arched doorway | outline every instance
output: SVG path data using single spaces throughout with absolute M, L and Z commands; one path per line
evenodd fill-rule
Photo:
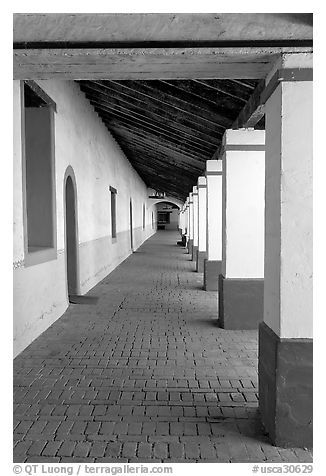
M 65 217 L 66 239 L 66 258 L 67 280 L 68 296 L 72 296 L 78 294 L 77 250 L 77 234 L 76 211 L 76 193 L 74 183 L 71 176 L 68 174 L 65 185 Z
M 177 231 L 179 226 L 179 219 L 180 207 L 176 204 L 172 202 L 168 201 L 161 201 L 156 203 L 157 219 L 157 230 L 170 230 Z
M 130 198 L 130 241 L 131 249 L 133 252 L 133 212 L 132 205 L 132 201 Z

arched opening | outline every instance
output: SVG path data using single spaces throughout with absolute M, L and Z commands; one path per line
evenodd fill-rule
M 66 238 L 66 259 L 67 279 L 68 297 L 78 294 L 77 251 L 77 233 L 76 210 L 76 194 L 73 181 L 70 175 L 68 175 L 65 185 L 65 216 Z
M 132 201 L 130 198 L 130 243 L 131 249 L 133 252 L 133 212 L 132 205 Z
M 162 201 L 156 204 L 157 214 L 157 230 L 173 230 L 177 231 L 179 223 L 179 217 L 180 207 L 174 203 L 167 201 Z

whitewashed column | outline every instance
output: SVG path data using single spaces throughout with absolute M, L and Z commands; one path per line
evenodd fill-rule
M 179 231 L 181 235 L 181 237 L 184 233 L 184 227 L 185 229 L 184 221 L 185 223 L 184 207 L 182 207 L 179 212 L 178 219 L 178 225 Z
M 218 277 L 221 272 L 222 256 L 222 160 L 208 160 L 206 164 L 207 202 L 207 229 L 206 233 L 207 237 L 207 258 L 204 262 L 204 289 L 208 291 L 217 291 L 218 287 Z
M 193 189 L 192 197 L 193 201 L 193 242 L 192 257 L 192 261 L 197 261 L 198 245 L 198 191 L 197 186 L 194 186 Z
M 265 102 L 266 142 L 265 277 L 264 320 L 259 329 L 259 404 L 263 424 L 273 443 L 278 446 L 312 447 L 312 354 L 313 338 L 312 319 L 312 183 L 312 54 L 284 54 L 267 80 L 267 86 L 263 98 Z
M 189 208 L 188 197 L 185 203 L 185 230 L 186 244 L 188 243 L 189 237 L 189 224 L 188 226 L 189 218 Z
M 193 200 L 192 193 L 190 193 L 189 196 L 189 203 L 188 201 L 189 207 L 189 216 L 188 214 L 189 219 L 188 223 L 189 231 L 189 239 L 187 244 L 188 252 L 188 253 L 192 255 L 193 245 L 193 235 L 194 237 L 193 230 Z
M 207 257 L 206 250 L 206 246 L 207 216 L 207 198 L 206 177 L 199 177 L 197 185 L 198 191 L 198 249 L 196 267 L 196 272 L 204 272 L 204 261 Z
M 180 222 L 179 229 L 181 236 L 181 240 L 182 246 L 186 246 L 186 217 L 187 211 L 186 204 L 185 202 L 181 209 L 179 214 L 179 218 Z
M 263 318 L 264 266 L 264 234 L 265 170 L 265 130 L 240 129 L 238 130 L 227 130 L 223 136 L 222 149 L 223 173 L 223 195 L 222 218 L 223 225 L 222 242 L 222 269 L 219 279 L 218 299 L 219 303 L 219 318 L 221 327 L 228 329 L 257 329 L 259 323 Z

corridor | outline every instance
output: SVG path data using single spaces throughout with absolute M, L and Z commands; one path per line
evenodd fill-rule
M 311 452 L 300 449 L 283 449 L 272 446 L 264 434 L 258 417 L 257 358 L 257 331 L 230 331 L 219 328 L 216 319 L 216 293 L 202 291 L 202 273 L 195 273 L 195 265 L 185 248 L 175 245 L 180 236 L 176 232 L 160 231 L 150 238 L 134 253 L 88 293 L 80 304 L 71 304 L 66 313 L 15 358 L 14 365 L 14 462 L 188 462 L 312 462 Z

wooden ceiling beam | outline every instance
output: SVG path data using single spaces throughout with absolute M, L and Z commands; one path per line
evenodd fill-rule
M 265 81 L 261 80 L 254 91 L 246 104 L 239 114 L 232 126 L 233 129 L 236 129 L 246 127 L 254 127 L 261 120 L 265 113 L 265 108 L 261 100 L 261 94 L 265 89 Z
M 124 119 L 124 116 L 120 116 L 119 114 L 115 114 L 115 112 L 110 112 L 107 116 L 107 112 L 103 110 L 97 113 L 100 114 L 100 117 L 103 122 L 109 131 L 110 133 L 110 125 L 115 118 L 119 120 L 120 122 L 121 117 Z M 214 150 L 215 150 L 217 146 L 221 143 L 221 141 L 217 141 L 215 145 L 210 145 L 209 150 L 207 147 L 205 148 L 198 146 L 196 150 L 199 152 L 206 152 L 204 153 L 209 154 Z M 183 142 L 179 141 L 179 144 Z
M 194 81 L 199 84 L 203 85 L 216 91 L 221 94 L 226 95 L 234 99 L 243 103 L 246 103 L 251 93 L 247 90 L 240 93 L 239 88 L 234 85 L 233 86 L 231 81 L 225 81 L 221 82 L 219 79 L 209 81 L 201 79 L 195 79 Z
M 124 118 L 120 120 L 109 118 L 108 116 L 102 117 L 109 130 L 118 130 L 121 128 L 124 130 L 134 132 L 141 135 L 145 134 L 150 137 L 152 136 L 157 139 L 163 138 L 172 144 L 179 145 L 186 148 L 190 148 L 192 152 L 197 153 L 201 155 L 206 155 L 210 156 L 214 148 L 213 146 L 209 147 L 201 145 L 194 141 L 190 140 L 183 135 L 176 135 L 168 134 L 164 131 L 153 128 L 148 127 L 144 124 L 140 125 L 136 124 L 133 120 L 128 121 Z
M 259 79 L 266 77 L 277 57 L 284 52 L 297 50 L 298 48 L 187 48 L 74 48 L 38 48 L 30 49 L 21 47 L 14 49 L 14 79 L 35 79 L 98 80 L 125 80 L 198 79 Z M 299 48 L 304 52 L 312 48 Z
M 130 151 L 134 149 L 142 150 L 146 150 L 150 156 L 164 157 L 165 161 L 169 162 L 172 164 L 178 164 L 183 166 L 184 168 L 191 167 L 197 164 L 198 168 L 200 168 L 200 164 L 205 164 L 207 159 L 201 159 L 196 160 L 188 156 L 187 157 L 183 156 L 181 157 L 176 155 L 176 153 L 172 151 L 167 151 L 162 148 L 155 150 L 149 145 L 137 139 L 129 140 L 127 138 L 120 135 L 118 137 L 115 133 L 119 143 L 126 145 L 128 148 L 128 154 L 130 154 Z
M 185 176 L 188 173 L 192 174 L 197 172 L 201 172 L 205 166 L 206 161 L 198 162 L 188 161 L 184 162 L 183 157 L 181 160 L 163 151 L 155 151 L 155 154 L 153 154 L 153 150 L 145 144 L 141 144 L 137 142 L 134 143 L 133 147 L 130 147 L 130 143 L 122 137 L 121 139 L 121 144 L 128 147 L 129 155 L 135 154 L 139 154 L 140 158 L 146 157 L 148 159 L 149 163 L 152 162 L 158 161 L 163 164 L 166 164 L 170 171 L 174 167 L 179 170 L 183 174 L 185 170 Z
M 136 147 L 139 149 L 145 149 L 153 156 L 162 154 L 166 157 L 170 157 L 170 160 L 173 159 L 174 163 L 182 164 L 186 167 L 191 166 L 189 165 L 205 164 L 206 158 L 202 159 L 190 157 L 183 154 L 177 151 L 172 150 L 162 145 L 159 147 L 155 148 L 150 145 L 143 140 L 136 138 L 128 139 L 128 137 L 123 137 L 120 135 L 118 140 L 124 143 L 128 143 L 130 148 Z
M 168 192 L 172 190 L 172 189 L 180 193 L 180 191 L 188 189 L 189 185 L 192 186 L 196 181 L 196 177 L 200 174 L 189 177 L 178 174 L 171 174 L 163 164 L 155 164 L 145 163 L 137 160 L 137 158 L 134 158 L 135 169 L 142 171 L 141 175 L 145 177 L 145 181 L 149 187 L 155 188 L 155 184 L 159 181 L 164 191 Z
M 201 107 L 194 101 L 190 103 L 178 95 L 169 93 L 162 88 L 163 82 L 160 88 L 160 81 L 125 81 L 121 82 L 117 81 L 106 81 L 99 84 L 112 84 L 117 85 L 121 88 L 129 89 L 131 97 L 140 97 L 137 95 L 145 96 L 149 104 L 153 101 L 158 102 L 166 107 L 175 109 L 185 114 L 209 123 L 214 126 L 218 125 L 224 128 L 228 126 L 230 119 L 218 113 L 218 105 L 216 104 L 215 112 L 210 108 L 205 109 L 202 102 Z
M 128 109 L 125 107 L 118 104 L 112 105 L 109 103 L 103 104 L 99 99 L 91 97 L 88 95 L 86 95 L 91 103 L 95 108 L 98 112 L 103 110 L 110 113 L 110 111 L 117 112 L 124 114 L 130 117 L 134 117 L 139 120 L 145 120 L 145 122 L 154 123 L 158 123 L 163 126 L 167 123 L 163 115 L 161 116 L 155 116 L 155 118 L 150 114 L 146 115 L 146 116 L 136 111 Z M 215 144 L 219 142 L 219 139 L 221 139 L 222 135 L 216 135 L 216 137 L 212 137 L 197 130 L 192 129 L 184 125 L 185 124 L 170 119 L 169 124 L 179 130 L 190 135 L 198 140 L 200 139 L 210 145 L 214 145 L 214 138 L 215 140 Z
M 126 125 L 136 128 L 150 131 L 150 132 L 154 131 L 161 135 L 168 137 L 172 137 L 179 143 L 187 143 L 201 150 L 203 150 L 215 148 L 219 141 L 217 140 L 213 143 L 190 134 L 182 130 L 175 128 L 170 128 L 166 123 L 164 124 L 157 122 L 150 122 L 132 115 L 128 115 L 126 112 L 118 111 L 114 111 L 113 109 L 109 112 L 101 110 L 100 117 L 106 121 L 108 128 L 111 121 L 115 119 Z
M 165 178 L 169 183 L 169 178 L 174 177 L 172 178 L 179 177 L 180 180 L 185 179 L 193 181 L 196 174 L 201 172 L 201 169 L 194 169 L 191 173 L 189 169 L 185 173 L 185 169 L 174 163 L 168 162 L 165 160 L 161 160 L 158 158 L 153 157 L 145 152 L 145 155 L 134 150 L 133 155 L 133 159 L 135 163 L 146 165 L 148 167 L 152 167 L 153 174 L 155 175 L 158 166 L 159 167 L 164 170 L 166 174 Z M 147 161 L 144 161 L 144 157 L 148 159 Z
M 135 95 L 130 95 L 115 91 L 110 86 L 100 85 L 95 82 L 87 83 L 81 87 L 84 91 L 86 88 L 88 94 L 97 99 L 104 102 L 108 102 L 113 105 L 123 107 L 131 111 L 137 112 L 142 115 L 149 116 L 154 120 L 158 117 L 171 121 L 171 120 L 205 134 L 209 133 L 214 134 L 223 134 L 225 127 L 224 127 L 215 123 L 204 122 L 199 116 L 189 117 L 181 111 L 172 111 L 165 107 L 163 108 L 145 99 L 141 99 Z
M 115 61 L 116 52 L 108 53 L 106 60 L 102 65 L 98 58 L 103 54 L 103 50 L 91 49 L 87 51 L 81 50 L 78 55 L 78 59 L 75 59 L 76 54 L 75 50 L 33 50 L 34 57 L 29 62 L 28 54 L 31 50 L 17 49 L 14 52 L 14 62 L 13 77 L 17 80 L 26 80 L 30 79 L 37 80 L 53 79 L 74 80 L 130 80 L 191 79 L 195 78 L 210 79 L 216 78 L 223 79 L 241 78 L 258 79 L 265 77 L 271 68 L 271 61 L 276 61 L 269 58 L 259 62 L 250 62 L 242 63 L 236 60 L 234 63 L 218 62 L 205 61 L 200 63 L 194 59 L 196 55 L 191 54 L 192 62 L 185 62 L 177 56 L 167 65 L 164 53 L 155 60 L 144 51 L 146 62 L 142 56 L 142 62 L 135 62 L 131 51 L 129 62 L 125 62 L 127 54 L 121 53 L 120 61 Z M 62 54 L 62 61 L 55 62 Z M 68 55 L 71 63 L 65 61 Z M 88 63 L 91 55 L 92 61 Z M 51 58 L 56 55 L 55 60 Z
M 147 133 L 143 133 L 138 130 L 138 131 L 133 130 L 129 128 L 125 128 L 122 126 L 115 126 L 111 125 L 111 130 L 117 135 L 124 137 L 126 137 L 132 141 L 134 137 L 135 138 L 148 144 L 154 148 L 164 146 L 172 151 L 176 151 L 181 153 L 188 157 L 194 158 L 198 158 L 204 160 L 208 160 L 211 156 L 208 154 L 204 154 L 201 152 L 194 153 L 192 149 L 188 147 L 185 147 L 181 144 L 174 143 L 164 138 L 151 135 Z
M 164 178 L 165 173 L 162 171 L 162 179 L 159 175 L 151 174 L 152 178 L 151 182 L 147 183 L 147 187 L 164 192 L 168 195 L 173 196 L 183 201 L 187 196 L 192 189 L 193 185 L 196 180 L 187 181 L 183 181 L 167 182 Z M 136 164 L 135 168 L 140 175 L 143 175 L 147 173 L 150 174 L 150 172 L 146 166 Z
M 227 95 L 221 94 L 215 90 L 207 87 L 203 84 L 197 83 L 193 80 L 189 81 L 182 81 L 180 80 L 176 81 L 162 80 L 161 82 L 168 85 L 173 88 L 179 93 L 180 91 L 185 92 L 190 95 L 197 98 L 204 103 L 208 103 L 216 108 L 217 104 L 220 112 L 231 119 L 234 120 L 237 115 L 239 108 L 243 106 L 243 102 L 234 99 Z
M 255 85 L 250 84 L 244 81 L 236 79 L 235 79 L 230 80 L 230 81 L 239 85 L 242 87 L 249 89 L 251 91 L 253 91 L 255 89 Z
M 158 81 L 152 80 L 154 81 L 139 81 L 139 83 L 147 85 L 153 85 L 157 90 L 162 90 L 171 96 L 176 96 L 190 105 L 194 105 L 200 109 L 207 111 L 213 114 L 218 114 L 228 120 L 233 120 L 232 108 L 230 112 L 229 107 L 225 107 L 225 100 L 218 100 L 216 94 L 212 95 L 210 90 L 201 86 L 199 88 L 193 81 L 172 81 L 162 80 Z M 209 99 L 205 93 L 209 92 L 210 94 Z M 190 88 L 189 89 L 189 85 L 194 87 Z

